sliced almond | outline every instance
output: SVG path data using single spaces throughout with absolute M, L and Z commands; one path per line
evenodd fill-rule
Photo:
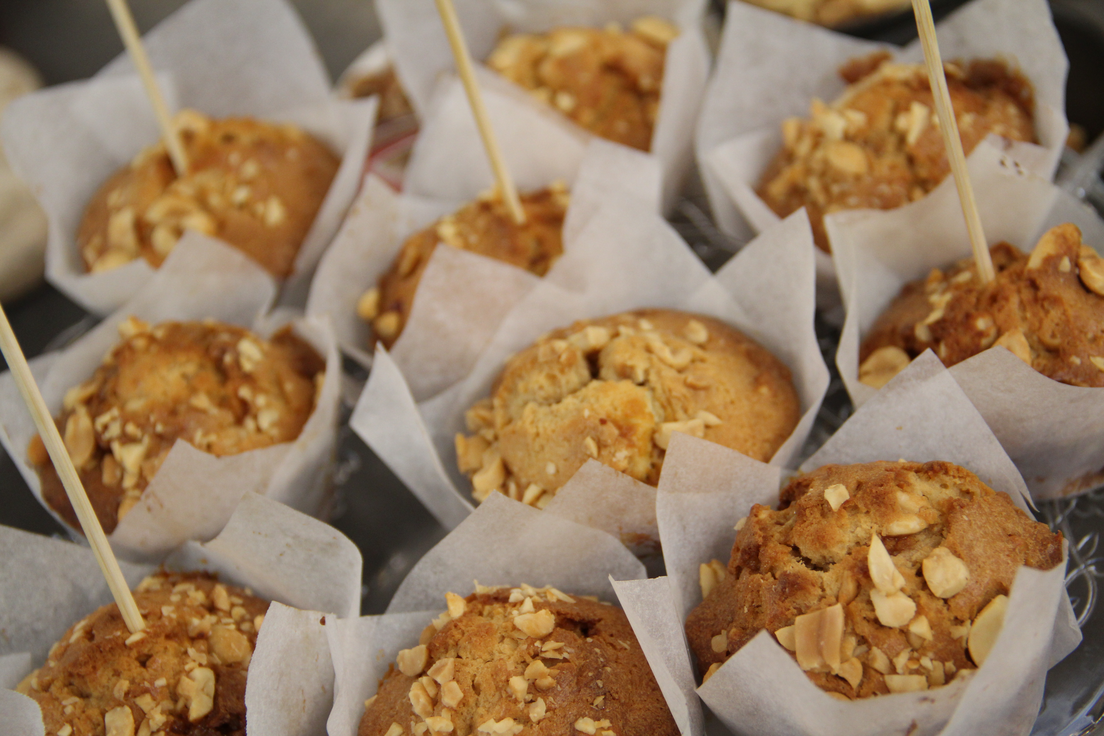
M 969 581 L 969 571 L 965 563 L 945 547 L 940 546 L 931 552 L 922 562 L 922 574 L 931 592 L 938 597 L 945 599 L 953 596 L 965 588 Z
M 903 592 L 898 591 L 888 595 L 875 588 L 870 594 L 877 618 L 882 625 L 893 628 L 904 627 L 912 620 L 916 612 L 916 604 Z
M 928 683 L 927 678 L 923 675 L 914 675 L 908 674 L 904 675 L 892 674 L 888 674 L 884 676 L 886 685 L 891 693 L 902 693 L 922 691 L 928 689 Z
M 871 539 L 868 555 L 868 571 L 877 590 L 884 594 L 891 594 L 901 590 L 905 584 L 904 578 L 897 569 L 892 558 L 881 541 L 875 533 Z
M 991 600 L 974 619 L 967 641 L 967 645 L 971 658 L 980 667 L 988 657 L 1003 627 L 1005 614 L 1007 610 L 1008 600 L 1007 596 L 999 595 Z
M 907 353 L 899 347 L 893 346 L 887 346 L 876 349 L 862 364 L 859 370 L 859 382 L 879 390 L 910 364 L 910 360 Z

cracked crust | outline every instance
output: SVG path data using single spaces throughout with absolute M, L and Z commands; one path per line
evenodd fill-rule
M 210 119 L 193 111 L 182 111 L 174 120 L 189 162 L 186 176 L 177 177 L 163 143 L 145 149 L 133 162 L 113 174 L 88 203 L 76 238 L 85 271 L 96 273 L 115 268 L 140 257 L 157 269 L 187 227 L 218 238 L 243 251 L 278 279 L 287 278 L 293 271 L 295 259 L 336 174 L 340 160 L 316 139 L 292 126 L 269 124 L 249 118 Z
M 579 322 L 550 333 L 509 360 L 496 382 L 491 397 L 478 402 L 466 414 L 470 436 L 457 436 L 459 470 L 472 477 L 475 498 L 480 501 L 496 490 L 541 508 L 588 459 L 595 459 L 652 486 L 658 479 L 670 434 L 678 430 L 721 444 L 767 462 L 792 432 L 800 417 L 800 405 L 788 368 L 757 343 L 715 318 L 671 310 L 647 309 Z
M 818 248 L 830 252 L 822 217 L 835 211 L 861 208 L 892 209 L 922 198 L 949 174 L 949 166 L 924 65 L 892 64 L 886 51 L 871 56 L 852 60 L 839 73 L 851 85 L 832 106 L 813 99 L 809 119 L 790 118 L 782 123 L 783 147 L 764 172 L 756 188 L 757 195 L 782 218 L 806 206 Z M 956 62 L 945 64 L 949 92 L 966 155 L 990 133 L 1018 141 L 1034 142 L 1033 95 L 1029 81 L 997 60 L 974 60 L 967 64 Z
M 1063 224 L 1045 234 L 1030 257 L 1004 242 L 990 248 L 997 279 L 985 286 L 980 285 L 973 259 L 963 260 L 943 270 L 933 269 L 925 280 L 908 283 L 871 328 L 860 349 L 860 365 L 868 366 L 867 361 L 878 351 L 897 347 L 911 360 L 930 347 L 948 368 L 998 344 L 1006 347 L 1040 373 L 1060 382 L 1076 386 L 1104 387 L 1104 297 L 1092 289 L 1104 290 L 1099 282 L 1092 281 L 1093 274 L 1104 274 L 1104 261 L 1082 242 L 1080 231 L 1072 224 Z M 870 368 L 859 378 L 872 385 L 884 383 L 880 378 L 872 381 Z M 903 355 L 898 368 L 908 364 Z
M 131 636 L 114 604 L 102 607 L 70 628 L 51 650 L 46 665 L 27 676 L 17 689 L 40 704 L 47 735 L 61 733 L 69 726 L 71 736 L 104 736 L 106 714 L 121 707 L 129 711 L 134 733 L 165 733 L 200 736 L 245 736 L 245 692 L 247 668 L 256 643 L 258 629 L 269 604 L 245 590 L 221 584 L 214 577 L 201 573 L 179 574 L 160 573 L 144 580 L 135 591 L 135 600 L 148 628 L 143 633 Z M 206 673 L 192 674 L 202 667 L 213 675 L 212 703 L 191 705 L 203 694 L 193 694 L 192 685 Z M 118 711 L 114 717 L 126 721 L 126 713 Z
M 230 455 L 295 440 L 312 412 L 326 364 L 313 348 L 286 328 L 267 341 L 242 328 L 214 322 L 167 322 L 151 327 L 133 317 L 119 326 L 124 339 L 110 352 L 90 379 L 67 392 L 63 411 L 55 420 L 105 533 L 110 533 L 137 501 L 178 438 L 216 456 Z M 74 528 L 81 528 L 53 465 L 37 434 L 27 454 L 39 472 L 44 500 Z
M 562 231 L 570 197 L 563 183 L 555 183 L 547 188 L 523 194 L 519 197 L 527 219 L 521 226 L 514 221 L 501 195 L 493 190 L 407 239 L 389 269 L 380 279 L 378 286 L 365 294 L 358 305 L 358 312 L 372 327 L 373 338 L 389 349 L 399 337 L 410 315 L 420 280 L 438 243 L 445 244 L 504 262 L 543 277 L 563 252 Z
M 524 585 L 518 588 L 482 588 L 465 600 L 449 593 L 449 610 L 426 628 L 419 646 L 403 652 L 382 681 L 376 696 L 369 700 L 358 731 L 359 736 L 430 733 L 423 724 L 436 717 L 452 724 L 448 731 L 459 736 L 479 733 L 522 734 L 529 736 L 574 733 L 673 736 L 679 732 L 624 613 L 619 608 L 547 588 L 537 589 Z M 521 616 L 548 616 L 551 620 L 535 628 Z
M 650 150 L 659 104 L 667 44 L 679 34 L 677 29 L 659 18 L 649 16 L 637 20 L 627 32 L 613 26 L 602 29 L 579 27 L 558 28 L 544 34 L 516 34 L 504 38 L 487 59 L 488 66 L 527 90 L 536 98 L 552 106 L 582 127 L 599 136 L 644 151 Z
M 950 680 L 957 671 L 975 668 L 967 643 L 969 625 L 995 596 L 1007 595 L 1018 566 L 1050 569 L 1062 561 L 1062 537 L 1015 507 L 1010 498 L 985 486 L 973 473 L 947 462 L 914 463 L 901 461 L 827 466 L 795 479 L 782 491 L 779 511 L 755 504 L 736 535 L 729 563 L 715 566 L 712 589 L 685 622 L 689 642 L 703 671 L 728 659 L 763 629 L 776 634 L 807 614 L 841 604 L 844 618 L 841 661 L 856 658 L 861 679 L 853 683 L 824 665 L 806 669 L 806 673 L 820 688 L 851 698 L 888 693 L 886 675 L 921 675 L 927 688 Z M 928 632 L 911 617 L 899 626 L 882 625 L 871 598 L 879 589 L 870 572 L 871 542 L 876 533 L 901 576 L 900 589 L 915 605 L 915 617 L 925 616 Z M 946 598 L 934 595 L 924 561 L 940 546 L 963 562 L 968 572 L 963 588 Z M 847 490 L 846 498 L 833 510 L 828 498 L 837 484 Z

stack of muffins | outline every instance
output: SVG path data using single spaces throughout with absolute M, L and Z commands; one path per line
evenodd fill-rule
M 103 527 L 122 556 L 165 565 L 135 587 L 147 630 L 128 632 L 116 607 L 76 602 L 77 623 L 45 627 L 58 642 L 47 653 L 17 605 L 0 605 L 0 627 L 20 632 L 0 656 L 40 646 L 14 689 L 35 702 L 49 735 L 254 734 L 281 720 L 294 732 L 350 735 L 704 733 L 701 698 L 736 732 L 799 732 L 808 713 L 835 713 L 843 733 L 914 721 L 923 732 L 954 734 L 957 722 L 990 717 L 1011 733 L 1029 730 L 1050 660 L 1068 654 L 1079 636 L 1065 625 L 1065 538 L 1032 517 L 1023 481 L 1000 447 L 1011 419 L 982 401 L 967 369 L 1003 347 L 1041 379 L 1092 393 L 1104 386 L 1104 262 L 1076 225 L 1027 214 L 992 252 L 998 278 L 983 285 L 972 262 L 928 263 L 881 315 L 850 312 L 844 340 L 856 363 L 843 374 L 858 403 L 881 392 L 833 437 L 812 427 L 830 384 L 814 324 L 829 257 L 849 298 L 866 209 L 901 224 L 947 195 L 949 171 L 925 70 L 882 51 L 849 57 L 831 103 L 806 94 L 807 118 L 740 119 L 741 131 L 719 142 L 716 118 L 734 98 L 731 44 L 760 27 L 847 46 L 833 35 L 732 4 L 733 19 L 753 26 L 728 30 L 697 142 L 700 163 L 724 231 L 752 224 L 763 232 L 713 275 L 658 212 L 682 186 L 707 69 L 700 4 L 670 0 L 640 18 L 585 2 L 569 26 L 551 22 L 538 3 L 504 12 L 490 1 L 465 9 L 506 142 L 527 138 L 500 110 L 523 110 L 537 144 L 519 166 L 525 222 L 516 222 L 482 171 L 431 176 L 444 150 L 467 156 L 467 119 L 446 103 L 453 88 L 427 22 L 431 2 L 380 1 L 393 69 L 347 89 L 384 104 L 344 102 L 360 129 L 343 133 L 244 113 L 277 106 L 251 100 L 237 116 L 211 117 L 214 96 L 199 94 L 173 121 L 189 155 L 188 171 L 176 171 L 163 143 L 138 146 L 75 199 L 54 189 L 56 158 L 25 155 L 19 163 L 55 211 L 52 246 L 84 271 L 57 281 L 97 312 L 121 305 L 98 329 L 54 357 L 43 383 L 59 430 Z M 382 617 L 356 618 L 359 575 L 348 540 L 298 511 L 326 519 L 343 378 L 338 344 L 370 371 L 348 423 L 451 532 L 410 572 Z M 1041 173 L 1055 161 L 1051 39 L 1033 2 L 1008 20 L 1007 39 L 1037 37 L 1044 63 L 964 56 L 946 64 L 953 105 L 979 182 L 1000 178 L 988 165 Z M 265 14 L 249 48 L 312 48 L 283 0 L 194 0 L 153 43 Z M 82 532 L 42 443 L 7 401 L 1 421 L 5 446 L 44 505 L 79 543 Z M 359 170 L 370 126 L 416 113 L 421 131 L 401 196 Z M 1081 491 L 1104 471 L 1104 436 L 1060 440 L 1095 471 L 1045 481 Z M 745 678 L 761 664 L 766 687 L 788 682 L 803 702 L 782 713 L 751 714 L 776 707 Z M 10 147 L 28 141 L 46 100 L 30 100 L 4 135 Z M 788 5 L 793 14 L 830 25 L 845 21 L 853 3 Z M 183 80 L 210 79 L 225 59 L 177 58 Z M 1051 639 L 1012 651 L 1029 609 Z M 953 23 L 966 24 L 1011 0 L 979 0 Z M 371 225 L 370 249 L 321 254 L 331 241 L 345 248 Z M 947 434 L 921 416 L 926 403 L 947 412 Z M 1015 707 L 983 689 L 994 681 L 1015 695 Z M 142 266 L 144 283 L 107 293 Z M 345 274 L 341 264 L 359 256 L 369 264 Z M 751 152 L 743 135 L 774 141 Z M 344 484 L 343 493 L 392 493 Z M 781 476 L 823 444 L 784 484 Z M 304 104 L 337 104 L 303 91 Z

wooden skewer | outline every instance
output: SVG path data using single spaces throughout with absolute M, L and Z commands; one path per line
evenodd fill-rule
M 506 165 L 490 122 L 476 78 L 470 55 L 452 0 L 435 0 L 438 11 L 441 17 L 452 52 L 483 142 L 499 187 L 512 217 L 517 224 L 524 224 L 526 220 L 516 188 Z
M 983 284 L 990 283 L 996 276 L 978 212 L 962 146 L 956 119 L 954 115 L 938 44 L 929 0 L 912 0 L 912 3 L 941 131 L 966 223 L 980 280 Z
M 173 126 L 168 108 L 159 89 L 150 63 L 132 15 L 125 0 L 106 0 L 117 29 L 132 60 L 139 74 L 151 103 L 169 155 L 177 176 L 184 176 L 188 170 L 188 162 L 184 147 L 176 130 Z
M 4 310 L 0 305 L 0 348 L 55 467 L 124 620 L 131 633 L 136 633 L 145 629 L 145 623 L 96 515 L 90 503 L 71 459 L 45 402 L 35 382 L 26 359 L 20 347 Z

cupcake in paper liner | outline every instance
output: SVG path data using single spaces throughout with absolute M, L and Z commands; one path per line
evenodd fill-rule
M 704 3 L 699 0 L 671 0 L 650 4 L 646 13 L 627 5 L 591 2 L 555 9 L 536 3 L 517 3 L 508 7 L 482 0 L 457 3 L 457 12 L 474 59 L 488 65 L 477 70 L 490 118 L 508 166 L 521 188 L 532 188 L 531 173 L 521 161 L 530 147 L 540 151 L 545 160 L 570 168 L 579 159 L 588 139 L 596 135 L 651 153 L 659 161 L 663 177 L 664 207 L 670 208 L 689 169 L 690 143 L 708 72 L 709 54 L 701 28 Z M 421 163 L 410 165 L 404 185 L 412 193 L 457 199 L 457 183 L 476 179 L 483 188 L 493 182 L 463 90 L 456 76 L 440 20 L 430 2 L 382 2 L 378 9 L 398 75 L 424 125 L 414 148 Z
M 497 190 L 467 190 L 464 201 L 452 202 L 392 193 L 379 179 L 370 176 L 313 280 L 307 311 L 311 315 L 329 313 L 344 351 L 365 366 L 371 365 L 371 352 L 378 339 L 386 346 L 407 377 L 414 395 L 421 400 L 441 391 L 466 374 L 501 319 L 540 278 L 571 287 L 590 254 L 576 245 L 580 230 L 594 212 L 605 205 L 611 191 L 618 191 L 622 202 L 634 197 L 637 208 L 658 211 L 659 175 L 655 163 L 641 154 L 600 141 L 593 141 L 571 177 L 561 182 L 550 168 L 539 188 L 521 192 L 527 223 L 515 225 Z M 429 301 L 414 297 L 424 287 L 443 297 Z
M 413 733 L 419 722 L 434 724 L 476 717 L 478 728 L 490 720 L 505 733 L 560 724 L 555 732 L 590 728 L 628 733 L 663 733 L 688 732 L 692 722 L 701 723 L 700 707 L 668 709 L 672 682 L 663 672 L 648 673 L 639 648 L 617 610 L 611 581 L 643 579 L 644 568 L 617 539 L 603 532 L 525 506 L 502 496 L 489 499 L 423 557 L 407 576 L 384 615 L 326 622 L 336 676 L 334 708 L 327 725 L 331 736 L 385 733 L 391 721 L 401 718 L 404 732 Z M 517 649 L 496 664 L 497 675 L 473 661 L 467 652 L 453 653 L 447 643 L 475 622 L 479 631 L 498 633 L 519 643 Z M 620 711 L 624 673 L 595 668 L 632 666 L 639 691 L 630 698 L 633 716 Z M 392 715 L 384 703 L 399 686 L 404 690 L 396 711 L 415 705 L 417 717 Z M 487 643 L 485 637 L 468 628 L 473 652 Z M 469 684 L 474 672 L 483 684 L 476 693 Z M 409 679 L 417 693 L 413 702 L 406 697 Z M 487 550 L 487 534 L 497 539 L 494 550 Z M 512 667 L 518 671 L 510 680 L 500 676 Z M 607 659 L 602 665 L 588 666 L 597 656 Z M 626 731 L 626 719 L 636 719 L 635 728 Z M 424 694 L 418 687 L 419 681 L 430 686 Z M 588 596 L 613 606 L 596 605 Z M 365 718 L 367 700 L 372 715 Z M 419 637 L 431 639 L 421 647 Z
M 713 276 L 659 216 L 627 218 L 609 207 L 596 213 L 580 232 L 577 247 L 588 256 L 577 275 L 580 290 L 571 290 L 546 279 L 535 285 L 504 319 L 468 375 L 432 399 L 416 402 L 403 374 L 387 352 L 377 349 L 372 373 L 350 421 L 354 429 L 445 526 L 454 526 L 472 510 L 472 499 L 486 497 L 485 477 L 503 462 L 490 457 L 491 468 L 470 481 L 457 471 L 470 472 L 471 447 L 493 438 L 467 436 L 481 428 L 469 424 L 473 412 L 487 418 L 476 404 L 489 395 L 508 358 L 539 340 L 555 354 L 577 359 L 572 375 L 584 373 L 578 350 L 598 360 L 604 334 L 612 351 L 623 342 L 627 352 L 610 355 L 615 362 L 624 357 L 625 376 L 591 381 L 581 394 L 568 396 L 549 410 L 580 408 L 577 421 L 561 417 L 575 429 L 564 430 L 576 439 L 562 459 L 539 464 L 540 483 L 517 482 L 516 492 L 503 476 L 501 489 L 523 500 L 608 531 L 642 552 L 655 551 L 654 490 L 639 473 L 630 476 L 615 470 L 624 458 L 606 456 L 606 429 L 625 425 L 625 438 L 652 458 L 652 444 L 661 447 L 673 432 L 684 431 L 704 436 L 728 428 L 716 413 L 691 411 L 682 424 L 637 423 L 629 417 L 636 408 L 648 414 L 642 397 L 652 354 L 669 363 L 655 368 L 657 376 L 707 365 L 694 357 L 732 327 L 755 342 L 793 383 L 795 426 L 763 457 L 781 465 L 789 463 L 804 442 L 828 382 L 812 328 L 813 301 L 811 243 L 807 221 L 801 213 L 781 223 Z M 605 425 L 576 401 L 592 394 L 600 398 L 611 391 L 622 411 Z M 678 380 L 702 390 L 672 387 L 672 395 L 690 394 L 683 410 L 714 389 L 711 379 L 695 374 Z M 592 475 L 609 477 L 606 495 L 592 498 L 584 489 Z M 598 318 L 634 310 L 651 310 L 664 316 L 649 317 L 650 312 L 609 319 L 633 321 L 606 328 Z M 569 339 L 543 334 L 578 321 L 579 335 Z M 661 337 L 669 322 L 683 324 L 677 336 Z M 535 493 L 530 486 L 551 490 L 550 479 L 558 480 L 559 491 Z M 594 436 L 574 430 L 593 422 Z M 540 360 L 544 347 L 527 350 Z M 649 344 L 637 355 L 634 347 L 638 341 Z M 764 383 L 759 389 L 769 395 L 774 390 Z M 537 390 L 542 379 L 535 377 L 530 385 Z M 644 361 L 633 371 L 634 355 Z M 692 314 L 668 315 L 667 310 Z
M 789 589 L 756 613 L 783 618 L 797 600 L 815 623 L 825 623 L 822 661 L 810 660 L 805 632 L 798 636 L 804 651 L 786 637 L 793 629 L 755 635 L 718 667 L 711 667 L 703 685 L 690 674 L 692 660 L 684 627 L 709 586 L 717 596 L 734 583 L 725 568 L 736 537 L 742 567 L 757 559 L 734 527 L 760 531 L 760 520 L 776 514 L 783 477 L 778 470 L 693 438 L 680 437 L 673 441 L 656 502 L 668 577 L 617 588 L 628 615 L 642 618 L 636 630 L 653 664 L 682 674 L 679 685 L 689 699 L 696 693 L 732 732 L 845 734 L 884 733 L 954 734 L 996 729 L 1006 733 L 1029 733 L 1041 701 L 1046 671 L 1073 650 L 1081 640 L 1064 585 L 1065 543 L 1039 526 L 1032 532 L 1046 538 L 1048 563 L 1019 569 L 1010 587 L 993 583 L 986 598 L 1006 596 L 1004 614 L 975 617 L 976 641 L 970 641 L 970 655 L 985 662 L 975 669 L 952 669 L 939 687 L 934 658 L 900 657 L 881 663 L 872 646 L 851 652 L 867 679 L 895 679 L 894 693 L 853 699 L 845 693 L 853 664 L 831 670 L 832 617 L 842 608 L 801 583 L 800 566 L 832 573 L 831 561 L 796 558 Z M 924 497 L 961 493 L 963 498 L 944 508 L 979 510 L 983 504 L 1030 524 L 1027 491 L 1019 474 L 948 371 L 931 355 L 921 357 L 851 418 L 823 448 L 803 464 L 795 483 L 811 482 L 824 511 L 809 511 L 803 501 L 803 520 L 775 526 L 776 531 L 792 530 L 794 537 L 834 518 L 852 520 L 863 530 L 862 499 L 893 496 L 880 510 L 904 517 L 901 505 L 916 487 Z M 874 580 L 895 588 L 889 610 L 905 596 L 892 570 L 902 571 L 948 596 L 947 608 L 959 603 L 953 596 L 970 594 L 991 573 L 983 544 L 978 559 L 956 547 L 973 569 L 946 548 L 940 554 L 945 568 L 960 562 L 979 584 L 957 590 L 940 587 L 936 559 L 912 572 L 907 550 L 912 529 L 885 526 L 873 563 L 863 559 L 860 589 Z M 877 623 L 863 628 L 864 640 L 884 633 L 923 648 L 940 627 L 924 593 L 915 595 L 933 619 L 913 615 L 898 627 Z M 821 488 L 815 484 L 821 476 L 873 471 L 894 476 L 890 485 Z M 951 547 L 970 526 L 948 516 L 937 530 Z M 942 478 L 928 488 L 905 482 L 931 473 Z M 730 635 L 709 641 L 709 651 L 726 652 Z M 873 657 L 888 675 L 874 677 L 864 663 Z M 989 633 L 988 657 L 980 657 L 973 646 Z M 832 694 L 817 686 L 825 677 L 843 684 Z M 817 538 L 826 544 L 843 543 L 846 531 Z M 854 625 L 855 604 L 843 608 L 845 626 Z M 987 538 L 985 523 L 973 528 L 974 541 Z M 938 502 L 914 514 L 925 519 Z M 650 638 L 661 651 L 655 658 L 647 643 Z M 763 549 L 775 542 L 763 531 Z M 961 583 L 953 574 L 942 581 Z
M 121 309 L 65 350 L 36 358 L 31 364 L 47 401 L 113 547 L 126 556 L 158 556 L 189 539 L 208 539 L 222 529 L 245 492 L 254 491 L 313 515 L 323 514 L 328 498 L 328 469 L 335 449 L 340 391 L 340 355 L 326 319 L 263 316 L 273 300 L 276 285 L 262 269 L 237 251 L 192 233 L 181 243 L 151 281 Z M 0 438 L 36 497 L 76 536 L 80 529 L 10 376 L 3 376 L 2 391 L 6 408 Z
M 342 74 L 337 84 L 338 94 L 354 100 L 379 95 L 378 111 L 372 136 L 372 146 L 365 164 L 367 171 L 376 175 L 397 191 L 401 191 L 405 171 L 419 128 L 418 118 L 399 80 L 385 42 L 380 40 L 370 46 L 356 58 Z
M 248 714 L 248 733 L 282 733 L 308 736 L 321 732 L 332 705 L 334 673 L 322 617 L 327 613 L 355 617 L 360 603 L 361 556 L 353 544 L 331 527 L 262 497 L 248 493 L 221 534 L 206 544 L 188 542 L 174 551 L 159 572 L 152 565 L 121 564 L 148 629 L 132 636 L 125 628 L 89 549 L 8 528 L 0 528 L 0 546 L 9 562 L 1 579 L 3 628 L 8 634 L 0 651 L 0 671 L 4 677 L 0 703 L 7 734 L 43 736 L 44 720 L 51 733 L 150 733 L 180 725 L 223 733 L 245 734 Z
M 1006 159 L 973 180 L 983 228 L 1001 277 L 980 292 L 970 264 L 971 249 L 957 201 L 940 202 L 931 197 L 891 213 L 869 211 L 838 214 L 829 224 L 847 314 L 836 359 L 840 372 L 855 405 L 863 404 L 900 368 L 929 345 L 942 358 L 1017 466 L 1036 500 L 1087 492 L 1101 482 L 1104 465 L 1104 426 L 1100 425 L 1104 348 L 1094 343 L 1096 316 L 1104 306 L 1100 294 L 1098 252 L 1104 244 L 1104 223 L 1089 209 L 1049 183 L 1021 172 Z M 907 288 L 912 301 L 897 298 Z
M 307 31 L 290 6 L 280 0 L 193 1 L 147 34 L 144 41 L 170 109 L 182 111 L 174 120 L 190 159 L 188 175 L 177 178 L 170 164 L 142 86 L 124 54 L 91 79 L 40 91 L 14 103 L 5 117 L 2 140 L 14 170 L 35 189 L 48 219 L 47 278 L 84 308 L 103 315 L 118 307 L 148 281 L 184 231 L 191 229 L 226 240 L 251 255 L 285 283 L 284 303 L 302 305 L 313 269 L 334 236 L 359 185 L 375 112 L 374 101 L 341 101 L 330 95 L 329 80 Z
M 778 220 L 778 213 L 810 201 L 833 219 L 841 208 L 871 207 L 890 208 L 924 197 L 954 198 L 954 190 L 933 116 L 919 41 L 903 49 L 855 39 L 736 2 L 730 4 L 722 46 L 698 127 L 695 149 L 714 213 L 725 233 L 744 238 Z M 1045 2 L 975 1 L 945 19 L 938 27 L 942 59 L 951 63 L 950 84 L 965 144 L 972 148 L 971 172 L 996 154 L 986 148 L 1004 149 L 1027 171 L 1048 178 L 1053 174 L 1069 128 L 1063 111 L 1067 60 Z M 818 243 L 818 279 L 824 307 L 839 303 L 831 294 L 835 277 L 820 214 L 811 212 Z M 891 59 L 871 72 L 874 63 L 887 55 Z M 857 82 L 846 89 L 842 74 Z M 783 46 L 765 39 L 787 38 Z M 868 139 L 881 141 L 868 150 Z M 887 127 L 876 136 L 868 131 Z

